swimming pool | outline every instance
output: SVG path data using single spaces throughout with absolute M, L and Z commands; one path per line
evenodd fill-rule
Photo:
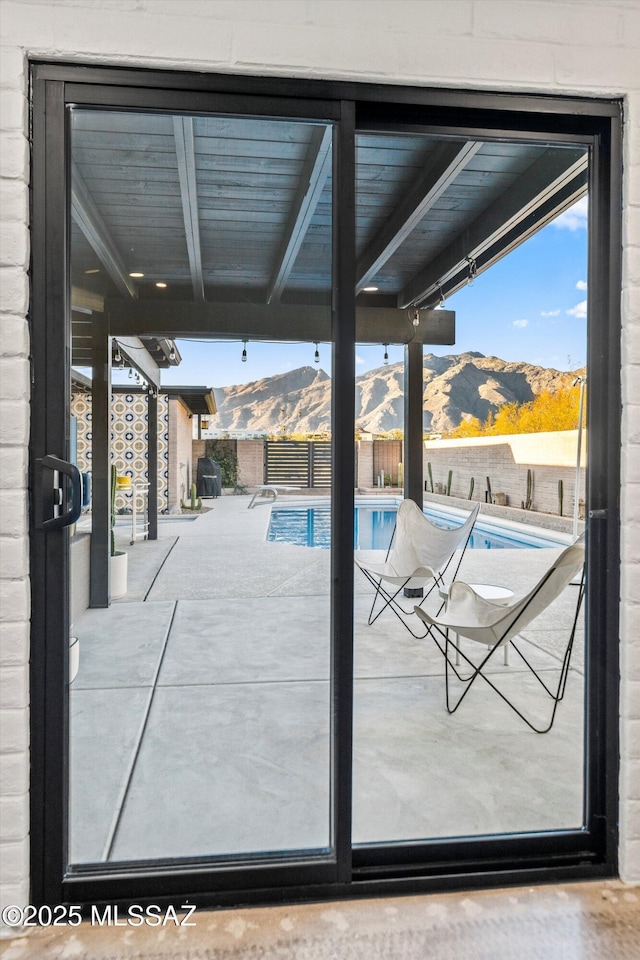
M 330 535 L 331 515 L 329 503 L 317 504 L 295 504 L 272 508 L 266 540 L 324 549 L 330 548 Z M 488 520 L 483 517 L 476 522 L 469 544 L 470 549 L 556 548 L 570 542 L 569 538 L 563 535 L 518 523 L 512 523 L 496 518 Z M 366 505 L 358 504 L 355 509 L 355 526 L 354 547 L 358 550 L 384 550 L 388 548 L 395 524 L 397 501 L 388 500 L 377 504 Z M 456 509 L 427 506 L 424 511 L 429 520 L 442 527 L 451 528 L 464 522 L 467 513 Z

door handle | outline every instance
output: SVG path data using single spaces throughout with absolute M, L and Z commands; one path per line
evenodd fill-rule
M 75 465 L 54 455 L 48 455 L 36 460 L 36 526 L 40 529 L 48 531 L 59 529 L 76 522 L 82 510 L 82 481 L 80 472 Z M 62 513 L 56 512 L 65 505 L 66 500 L 64 483 L 57 485 L 52 477 L 51 487 L 44 483 L 45 470 L 58 473 L 62 478 L 68 478 L 68 508 Z

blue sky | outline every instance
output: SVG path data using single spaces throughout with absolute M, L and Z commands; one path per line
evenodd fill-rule
M 456 344 L 450 347 L 425 347 L 425 351 L 441 355 L 473 350 L 509 361 L 526 361 L 537 365 L 567 370 L 583 366 L 586 360 L 587 201 L 585 197 L 560 217 L 449 299 L 444 306 L 456 312 Z M 314 363 L 314 344 L 263 344 L 250 341 L 247 346 L 247 362 L 241 362 L 242 343 L 194 342 L 179 340 L 178 345 L 183 359 L 179 367 L 162 371 L 162 383 L 216 387 L 248 382 Z M 356 374 L 382 365 L 384 347 L 358 345 Z M 328 344 L 319 344 L 320 367 L 330 374 L 330 348 Z M 390 346 L 389 362 L 402 361 L 403 348 Z

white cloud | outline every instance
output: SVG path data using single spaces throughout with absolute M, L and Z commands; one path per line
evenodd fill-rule
M 581 290 L 587 290 L 587 282 L 583 280 L 579 280 L 576 284 L 576 289 Z
M 581 319 L 586 318 L 587 314 L 587 301 L 583 300 L 574 307 L 566 311 L 567 314 L 575 317 Z
M 512 325 L 517 328 L 524 328 L 528 326 L 529 322 L 527 319 L 518 319 L 520 320 L 513 321 Z
M 355 361 L 356 365 L 361 365 L 365 363 L 365 359 L 358 355 L 356 355 Z
M 588 197 L 584 196 L 571 207 L 559 216 L 552 224 L 558 228 L 574 231 L 587 228 L 588 203 Z
M 554 310 L 548 311 L 542 311 L 541 314 L 542 317 L 554 317 L 559 315 L 560 314 L 560 310 L 559 308 Z

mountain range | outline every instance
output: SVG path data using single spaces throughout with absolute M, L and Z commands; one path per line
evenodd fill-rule
M 521 362 L 508 362 L 476 352 L 468 352 L 456 355 L 438 356 L 426 353 L 423 360 L 424 432 L 440 433 L 455 428 L 465 419 L 476 417 L 482 421 L 504 403 L 526 403 L 545 389 L 553 391 L 572 382 L 574 374 Z M 218 430 L 282 433 L 313 433 L 329 431 L 331 410 L 331 378 L 321 369 L 304 366 L 288 372 L 248 383 L 214 389 L 218 412 L 211 420 L 211 427 Z M 403 427 L 404 389 L 404 364 L 396 363 L 372 369 L 356 378 L 356 427 L 361 431 L 379 433 Z

